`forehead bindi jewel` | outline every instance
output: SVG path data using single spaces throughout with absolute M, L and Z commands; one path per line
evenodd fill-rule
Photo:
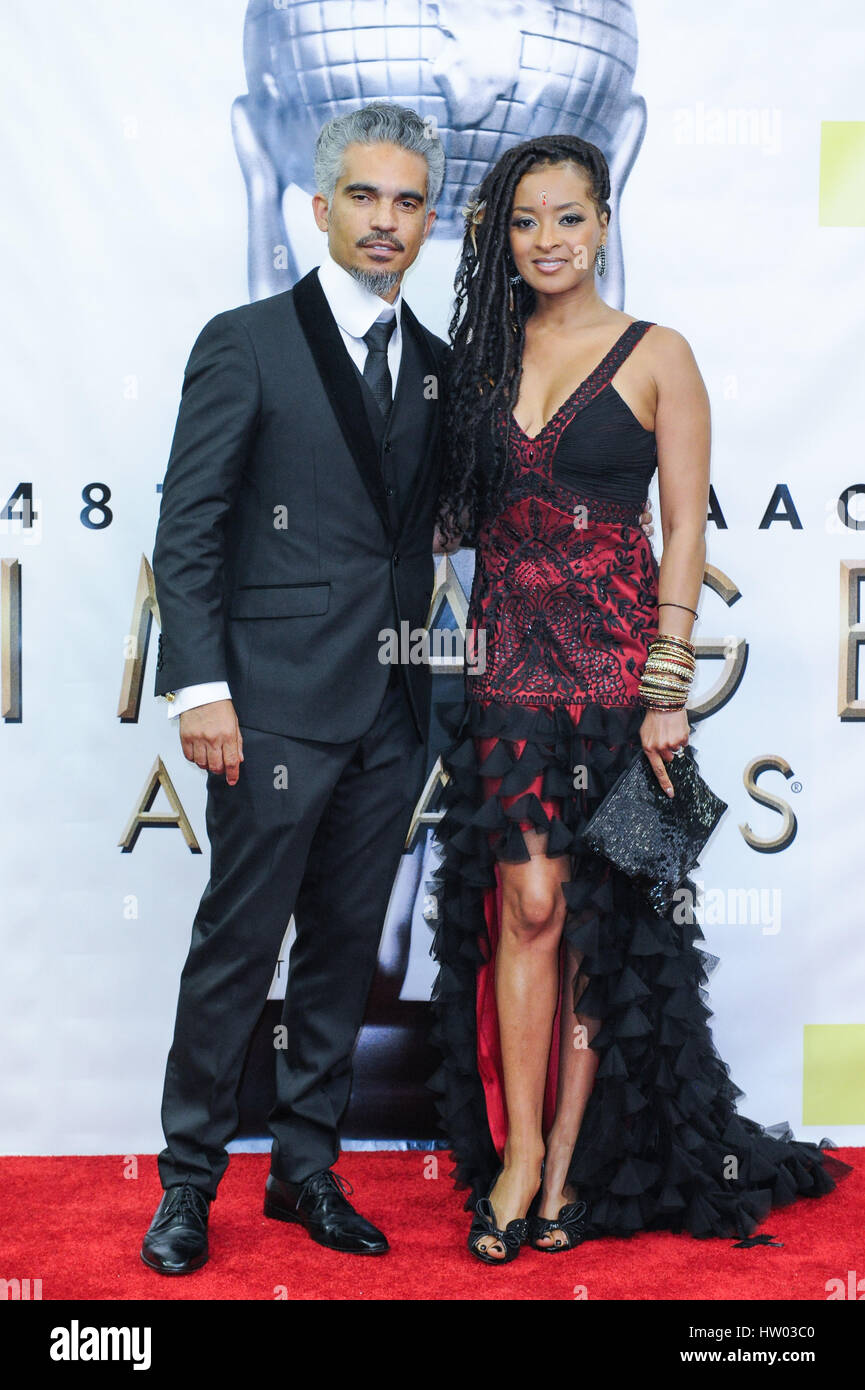
M 546 196 L 545 192 L 542 192 L 541 195 L 542 205 L 546 207 Z

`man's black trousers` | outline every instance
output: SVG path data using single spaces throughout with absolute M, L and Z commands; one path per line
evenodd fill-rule
M 261 1013 L 290 916 L 295 913 L 296 939 L 292 945 L 282 1022 L 285 1036 L 275 1039 L 276 1102 L 268 1120 L 273 1137 L 271 1169 L 281 1179 L 297 1182 L 336 1161 L 339 1150 L 339 1130 L 351 1087 L 351 1056 L 376 968 L 379 940 L 400 855 L 423 778 L 425 752 L 413 725 L 400 674 L 394 667 L 378 716 L 365 736 L 344 745 L 297 739 L 241 727 L 244 759 L 236 785 L 208 773 L 206 822 L 211 851 L 211 873 L 194 921 L 190 949 L 181 978 L 174 1037 L 167 1064 L 161 1111 L 167 1145 L 157 1159 L 163 1187 L 188 1180 L 212 1197 L 229 1161 L 225 1146 L 237 1128 L 237 1092 L 250 1038 Z

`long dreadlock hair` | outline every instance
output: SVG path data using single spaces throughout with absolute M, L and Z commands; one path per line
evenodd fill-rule
M 500 500 L 508 449 L 496 448 L 493 432 L 494 411 L 503 404 L 508 422 L 519 392 L 526 321 L 535 306 L 535 292 L 521 279 L 512 285 L 516 270 L 509 247 L 509 229 L 516 187 L 527 172 L 539 165 L 577 164 L 588 177 L 592 199 L 598 212 L 609 214 L 610 179 L 607 162 L 599 147 L 574 135 L 550 135 L 520 143 L 506 152 L 476 188 L 466 210 L 466 229 L 454 287 L 456 299 L 448 332 L 453 352 L 444 416 L 448 455 L 443 470 L 438 524 L 444 537 L 451 542 L 461 533 L 473 538 L 484 515 L 494 514 Z

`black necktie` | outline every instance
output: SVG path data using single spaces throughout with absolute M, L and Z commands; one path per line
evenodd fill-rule
M 376 322 L 363 337 L 368 349 L 362 375 L 372 391 L 383 417 L 387 419 L 392 403 L 392 382 L 387 359 L 388 342 L 395 328 L 396 319 L 394 314 L 390 319 L 384 322 Z

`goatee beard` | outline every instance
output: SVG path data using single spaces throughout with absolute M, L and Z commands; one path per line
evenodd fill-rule
M 399 282 L 401 272 L 384 270 L 376 271 L 351 266 L 348 271 L 365 289 L 380 297 L 386 296 Z

